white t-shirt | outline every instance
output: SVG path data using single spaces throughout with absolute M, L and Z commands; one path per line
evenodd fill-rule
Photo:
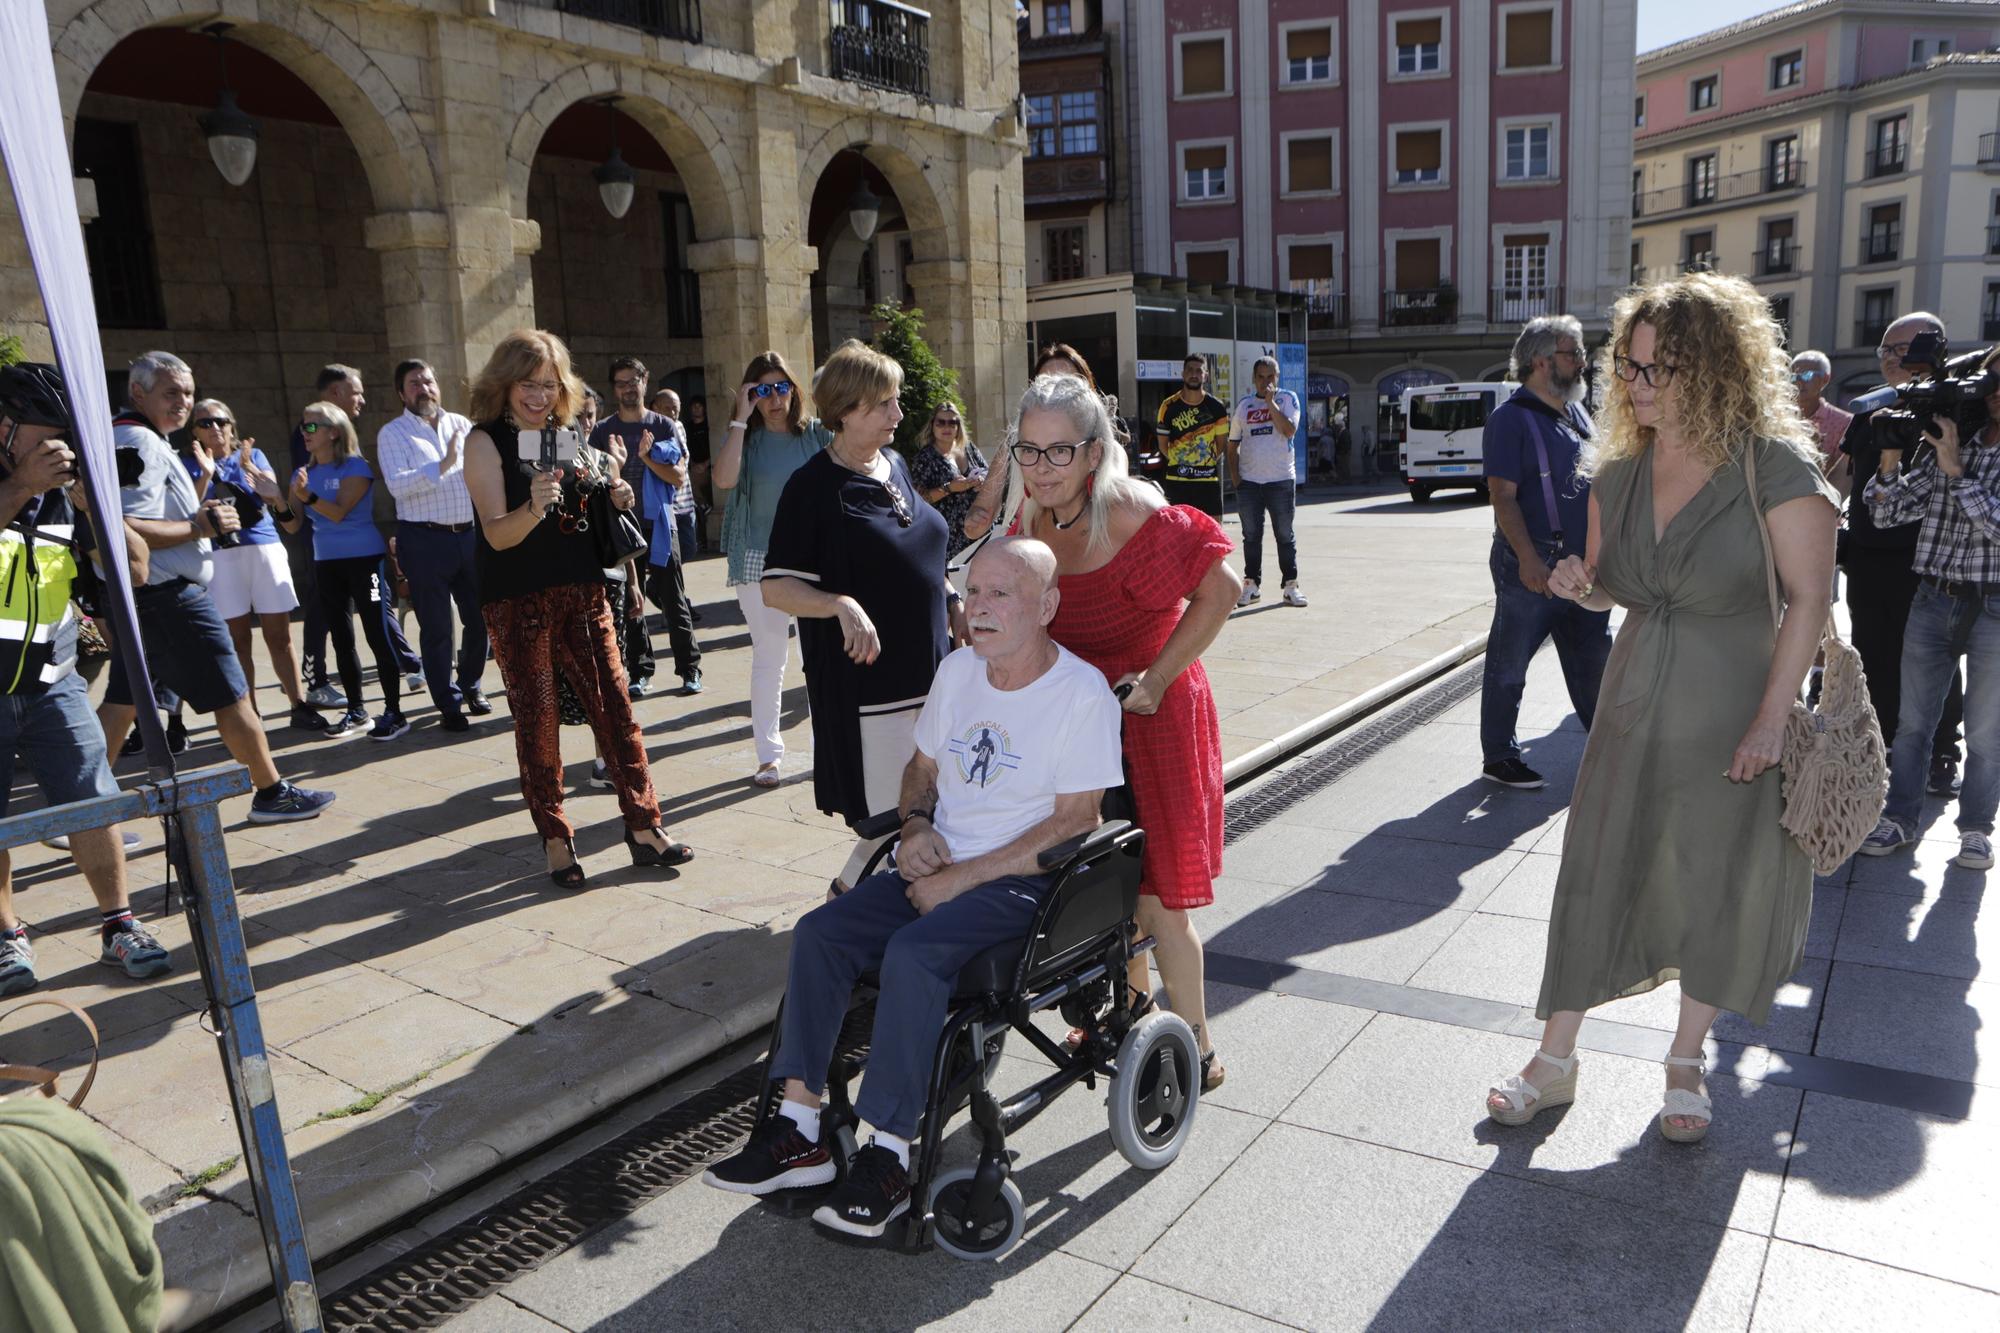
M 1242 481 L 1260 483 L 1295 481 L 1294 443 L 1277 432 L 1273 414 L 1281 412 L 1295 427 L 1302 417 L 1297 396 L 1288 391 L 1274 388 L 1271 403 L 1253 394 L 1240 398 L 1232 412 L 1230 438 L 1239 443 L 1238 468 Z
M 1115 788 L 1122 783 L 1121 709 L 1101 673 L 1058 645 L 1057 663 L 1031 684 L 1008 692 L 991 686 L 985 664 L 969 646 L 953 652 L 940 664 L 916 727 L 916 747 L 937 764 L 938 803 L 933 822 L 956 861 L 964 861 L 1006 845 L 1053 813 L 1056 795 Z

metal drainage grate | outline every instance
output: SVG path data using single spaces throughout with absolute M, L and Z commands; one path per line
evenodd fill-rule
M 763 1064 L 760 1059 L 529 1185 L 496 1206 L 422 1244 L 324 1300 L 321 1310 L 326 1330 L 378 1331 L 432 1329 L 687 1179 L 739 1146 L 758 1115 Z M 841 1051 L 851 1057 L 864 1049 L 875 1008 L 871 1000 L 851 1011 L 841 1037 Z
M 1294 766 L 1278 770 L 1269 780 L 1225 803 L 1225 844 L 1233 843 L 1309 797 L 1336 783 L 1366 760 L 1479 692 L 1484 663 L 1476 660 L 1414 696 Z

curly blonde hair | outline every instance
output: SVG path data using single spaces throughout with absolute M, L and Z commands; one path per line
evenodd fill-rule
M 1757 439 L 1785 442 L 1809 460 L 1817 460 L 1812 431 L 1799 413 L 1790 378 L 1790 360 L 1765 298 L 1747 281 L 1703 271 L 1629 292 L 1614 305 L 1609 338 L 1599 357 L 1600 383 L 1607 385 L 1597 436 L 1579 465 L 1585 475 L 1594 475 L 1608 462 L 1641 456 L 1653 442 L 1655 431 L 1636 422 L 1627 383 L 1614 373 L 1616 360 L 1629 354 L 1633 330 L 1642 323 L 1656 331 L 1655 362 L 1675 367 L 1673 390 L 1676 415 L 1687 425 L 1688 447 L 1713 470 L 1726 465 Z
M 553 421 L 566 424 L 573 421 L 581 404 L 585 386 L 573 372 L 567 344 L 550 331 L 539 329 L 518 329 L 501 340 L 473 382 L 471 393 L 471 414 L 478 423 L 499 419 L 507 413 L 510 388 L 548 366 L 559 386 L 550 411 Z M 537 427 L 542 423 L 517 423 L 525 427 Z

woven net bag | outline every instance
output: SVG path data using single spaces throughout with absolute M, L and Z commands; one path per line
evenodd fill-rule
M 1888 788 L 1887 754 L 1878 720 L 1869 698 L 1859 653 L 1841 638 L 1829 612 L 1822 636 L 1823 673 L 1817 710 L 1796 699 L 1786 725 L 1782 745 L 1783 826 L 1808 857 L 1816 874 L 1830 874 L 1854 854 L 1882 817 Z M 1745 467 L 1764 552 L 1774 628 L 1780 623 L 1777 579 L 1767 525 L 1758 499 L 1754 444 L 1745 450 Z

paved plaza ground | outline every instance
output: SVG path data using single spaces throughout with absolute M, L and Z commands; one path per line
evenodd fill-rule
M 760 1031 L 776 1005 L 790 921 L 819 901 L 850 842 L 842 825 L 812 808 L 809 730 L 796 658 L 787 684 L 787 784 L 772 792 L 752 788 L 747 713 L 748 638 L 717 559 L 690 566 L 708 691 L 695 699 L 656 696 L 638 706 L 670 830 L 696 847 L 700 858 L 677 874 L 649 877 L 624 864 L 613 797 L 587 789 L 588 736 L 569 730 L 580 850 L 593 877 L 582 895 L 552 889 L 519 795 L 506 707 L 463 737 L 440 733 L 428 705 L 414 709 L 415 731 L 390 746 L 271 732 L 286 776 L 340 794 L 330 814 L 306 825 L 249 826 L 240 799 L 223 810 L 278 1093 L 315 1253 L 333 1253 L 589 1117 Z M 132 984 L 96 964 L 91 902 L 66 856 L 37 846 L 14 853 L 18 902 L 41 957 L 42 991 L 86 1005 L 104 1037 L 104 1065 L 87 1106 L 157 1221 L 176 1325 L 199 1319 L 251 1293 L 268 1277 L 183 921 L 161 917 L 159 829 L 135 826 L 147 845 L 130 864 L 138 908 L 173 951 L 177 973 L 161 982 Z M 1417 508 L 1398 493 L 1316 488 L 1299 511 L 1306 610 L 1265 602 L 1237 613 L 1205 660 L 1219 699 L 1227 757 L 1238 758 L 1414 668 L 1477 641 L 1487 625 L 1489 511 L 1462 497 Z M 57 1018 L 0 1033 L 9 1059 L 76 1067 L 84 1055 L 77 1025 Z M 224 761 L 212 729 L 202 725 L 185 766 Z M 265 665 L 259 699 L 274 728 L 282 728 L 283 706 Z M 19 774 L 15 809 L 39 802 Z
M 1184 1155 L 1152 1176 L 1127 1167 L 1107 1137 L 1102 1094 L 1075 1088 L 1011 1142 L 1029 1218 L 1025 1244 L 993 1266 L 835 1244 L 804 1218 L 690 1180 L 496 1293 L 448 1326 L 458 1333 L 594 1330 L 970 1327 L 1020 1329 L 1985 1329 L 2000 1327 L 1993 1238 L 2000 1230 L 2000 1053 L 1982 1016 L 2000 1013 L 2000 987 L 1978 980 L 1980 955 L 2000 945 L 1980 915 L 1985 875 L 1952 868 L 1951 808 L 1933 799 L 1916 855 L 1855 863 L 1818 883 L 1806 960 L 1763 1029 L 1726 1016 L 1713 1044 L 1715 1129 L 1698 1147 L 1667 1144 L 1654 1128 L 1677 986 L 1603 1007 L 1584 1029 L 1578 1102 L 1513 1130 L 1484 1119 L 1484 1089 L 1525 1062 L 1569 790 L 1584 743 L 1548 652 L 1537 662 L 1521 722 L 1529 760 L 1551 778 L 1543 792 L 1504 791 L 1478 779 L 1476 665 L 1236 793 L 1219 901 L 1199 915 L 1209 952 L 1209 1007 L 1230 1080 L 1202 1102 Z M 1016 1040 L 1001 1081 L 1020 1088 L 1046 1067 Z M 947 1152 L 966 1162 L 975 1152 L 962 1128 Z

